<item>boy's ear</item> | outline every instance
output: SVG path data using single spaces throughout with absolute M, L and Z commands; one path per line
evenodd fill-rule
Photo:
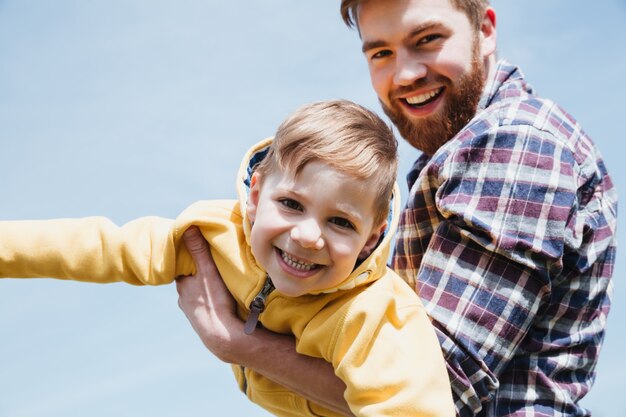
M 257 173 L 253 173 L 250 183 L 250 189 L 246 209 L 248 218 L 252 224 L 255 220 L 259 200 L 260 186 L 260 175 Z
M 376 247 L 382 235 L 386 229 L 388 224 L 386 220 L 376 228 L 374 228 L 370 236 L 359 254 L 358 259 L 362 260 L 368 257 Z

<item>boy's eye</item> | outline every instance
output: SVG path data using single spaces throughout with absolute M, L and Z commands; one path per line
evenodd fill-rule
M 330 219 L 330 222 L 342 228 L 350 229 L 355 230 L 355 227 L 352 222 L 344 218 L 338 217 L 334 217 Z
M 279 199 L 279 203 L 289 209 L 294 210 L 301 211 L 302 209 L 302 205 L 296 201 L 292 199 L 285 198 L 280 200 Z

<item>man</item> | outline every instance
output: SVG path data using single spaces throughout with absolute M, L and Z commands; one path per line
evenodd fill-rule
M 384 110 L 407 142 L 423 152 L 408 177 L 411 192 L 399 231 L 393 267 L 419 291 L 438 334 L 446 361 L 459 416 L 552 415 L 589 415 L 578 403 L 592 384 L 612 292 L 611 276 L 614 262 L 617 197 L 610 178 L 595 146 L 573 119 L 553 103 L 534 95 L 518 68 L 496 58 L 496 13 L 482 0 L 342 0 L 343 20 L 358 27 L 372 82 Z M 330 374 L 329 367 L 314 359 L 295 355 L 291 339 L 261 331 L 252 339 L 241 336 L 243 324 L 234 320 L 232 302 L 224 295 L 201 239 L 191 233 L 187 237 L 199 268 L 198 276 L 179 281 L 180 305 L 207 347 L 221 359 L 246 366 L 320 404 L 346 412 L 341 384 Z

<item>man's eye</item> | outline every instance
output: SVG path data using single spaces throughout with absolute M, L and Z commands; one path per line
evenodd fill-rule
M 348 220 L 344 218 L 336 217 L 330 218 L 330 222 L 342 228 L 351 229 L 355 230 L 355 226 Z
M 381 50 L 371 55 L 370 59 L 372 60 L 379 59 L 390 56 L 393 53 L 389 50 Z
M 279 200 L 279 203 L 289 209 L 301 211 L 303 209 L 302 208 L 301 204 L 296 201 L 292 199 L 283 199 Z
M 441 35 L 437 34 L 429 34 L 431 35 L 427 35 L 421 38 L 417 41 L 417 45 L 422 45 L 430 43 L 439 39 L 440 37 L 441 39 Z

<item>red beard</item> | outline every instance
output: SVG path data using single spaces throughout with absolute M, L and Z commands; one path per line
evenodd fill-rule
M 455 86 L 450 79 L 441 80 L 445 86 L 445 102 L 442 110 L 430 116 L 416 120 L 412 120 L 404 113 L 398 100 L 392 98 L 404 93 L 417 90 L 424 84 L 425 80 L 417 80 L 413 85 L 398 89 L 391 93 L 389 99 L 391 107 L 386 106 L 381 100 L 382 108 L 387 115 L 397 128 L 402 137 L 414 147 L 431 156 L 443 145 L 458 133 L 475 115 L 485 82 L 485 72 L 484 67 L 479 58 L 478 47 L 478 42 L 476 41 L 473 48 L 472 66 L 470 72 L 460 77 Z

